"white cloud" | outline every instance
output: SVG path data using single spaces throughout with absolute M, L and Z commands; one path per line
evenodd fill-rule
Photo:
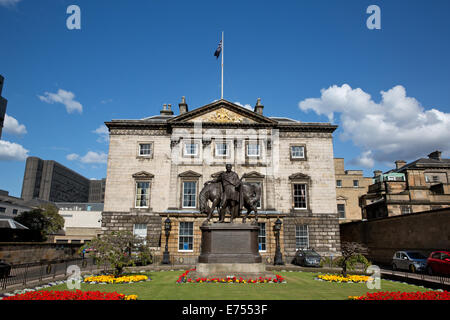
M 25 125 L 21 124 L 13 117 L 7 114 L 5 115 L 4 124 L 4 129 L 3 127 L 4 132 L 17 135 L 22 135 L 27 133 L 27 131 Z
M 45 96 L 38 96 L 40 100 L 51 104 L 56 103 L 60 103 L 64 105 L 65 105 L 67 112 L 70 113 L 78 112 L 81 114 L 83 109 L 82 104 L 77 101 L 74 100 L 75 96 L 72 92 L 63 90 L 64 89 L 59 89 L 57 93 L 53 93 L 45 92 Z
M 357 146 L 363 149 L 363 154 L 353 162 L 368 166 L 373 166 L 374 161 L 387 162 L 391 163 L 396 160 L 412 160 L 422 157 L 435 150 L 441 150 L 445 154 L 450 152 L 450 113 L 445 113 L 433 108 L 426 111 L 415 98 L 407 97 L 405 87 L 398 85 L 385 92 L 381 90 L 381 99 L 379 103 L 373 101 L 370 95 L 359 88 L 353 89 L 347 84 L 340 86 L 334 85 L 321 91 L 321 97 L 305 99 L 299 103 L 299 108 L 303 111 L 311 110 L 320 115 L 326 115 L 332 122 L 337 114 L 342 132 L 341 138 L 345 140 L 350 140 Z
M 103 99 L 105 100 L 101 100 L 101 104 L 107 104 L 113 102 L 113 99 Z
M 24 161 L 28 157 L 28 153 L 30 151 L 26 149 L 21 146 L 21 145 L 3 140 L 0 140 L 0 161 Z
M 66 158 L 70 161 L 78 160 L 83 163 L 88 164 L 106 164 L 107 162 L 107 156 L 108 155 L 103 152 L 97 152 L 89 151 L 86 155 L 82 156 L 79 155 L 74 153 L 67 155 Z
M 368 150 L 369 151 L 364 151 L 360 156 L 355 159 L 351 160 L 350 163 L 354 165 L 359 166 L 366 168 L 373 168 L 375 163 L 375 162 L 372 156 L 372 151 Z
M 66 158 L 67 160 L 72 161 L 76 160 L 80 157 L 78 156 L 80 155 L 73 153 L 66 156 Z
M 244 105 L 239 102 L 233 102 L 236 104 L 240 106 L 250 110 L 253 111 L 253 108 L 250 104 L 246 104 Z
M 14 6 L 22 0 L 0 0 L 0 6 L 10 7 Z
M 97 129 L 92 132 L 95 133 L 99 135 L 99 137 L 97 140 L 97 142 L 104 143 L 104 142 L 108 142 L 109 136 L 109 129 L 103 124 L 104 125 L 100 125 Z

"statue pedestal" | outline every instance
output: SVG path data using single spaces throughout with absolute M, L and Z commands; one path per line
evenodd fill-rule
M 262 259 L 258 249 L 258 240 L 259 226 L 250 224 L 228 223 L 216 223 L 201 226 L 202 238 L 201 251 L 196 269 L 195 274 L 199 276 L 212 277 L 221 277 L 229 275 L 251 277 L 267 276 L 274 275 L 266 273 L 265 264 L 262 263 Z

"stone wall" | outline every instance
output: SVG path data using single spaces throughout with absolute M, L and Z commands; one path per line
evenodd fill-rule
M 317 251 L 320 255 L 328 257 L 332 255 L 335 257 L 341 255 L 339 222 L 336 214 L 306 214 L 302 215 L 295 215 L 288 216 L 283 219 L 284 239 L 284 248 L 285 262 L 291 263 L 296 253 L 296 225 L 308 225 L 309 243 L 309 247 Z
M 43 261 L 62 260 L 72 258 L 78 258 L 82 257 L 78 254 L 78 250 L 82 244 L 63 244 L 65 245 L 50 243 L 0 243 L 0 260 L 3 260 L 11 264 L 16 264 L 31 263 Z
M 427 254 L 435 250 L 450 250 L 450 209 L 447 208 L 418 213 L 407 214 L 399 216 L 383 218 L 366 221 L 348 223 L 340 225 L 341 241 L 361 242 L 369 247 L 369 258 L 374 262 L 390 264 L 394 253 L 399 250 L 417 250 L 422 251 Z

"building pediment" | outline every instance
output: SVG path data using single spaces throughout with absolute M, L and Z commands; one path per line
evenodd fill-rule
M 344 200 L 344 201 L 348 200 L 348 198 L 344 196 L 337 196 L 336 200 Z
M 187 123 L 198 122 L 220 124 L 275 124 L 276 121 L 243 107 L 222 99 L 212 103 L 185 113 L 169 120 L 168 123 L 174 124 L 181 123 Z
M 139 172 L 138 172 L 132 175 L 133 178 L 136 179 L 150 179 L 154 178 L 154 175 L 145 171 L 141 171 Z
M 296 173 L 289 176 L 290 181 L 291 180 L 310 180 L 310 177 L 308 175 L 301 173 Z
M 202 176 L 202 175 L 191 170 L 189 170 L 179 174 L 179 177 L 186 178 L 198 178 Z
M 254 171 L 251 172 L 247 173 L 244 173 L 242 177 L 243 178 L 257 178 L 261 179 L 265 177 L 266 176 L 258 172 Z

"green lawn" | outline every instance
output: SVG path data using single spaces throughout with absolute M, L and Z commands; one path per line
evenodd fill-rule
M 343 283 L 332 283 L 314 280 L 318 273 L 300 272 L 278 272 L 288 283 L 278 284 L 271 283 L 265 284 L 233 284 L 211 283 L 197 283 L 177 284 L 176 281 L 183 271 L 166 271 L 164 272 L 152 272 L 146 273 L 151 277 L 152 281 L 129 284 L 82 284 L 81 291 L 116 291 L 127 295 L 136 294 L 140 300 L 234 300 L 272 300 L 276 299 L 285 300 L 346 300 L 348 296 L 360 296 L 369 291 L 365 284 Z M 380 290 L 374 290 L 370 292 L 383 291 L 404 291 L 408 292 L 425 291 L 427 289 L 417 286 L 382 280 Z M 64 284 L 46 289 L 49 290 L 68 290 Z

